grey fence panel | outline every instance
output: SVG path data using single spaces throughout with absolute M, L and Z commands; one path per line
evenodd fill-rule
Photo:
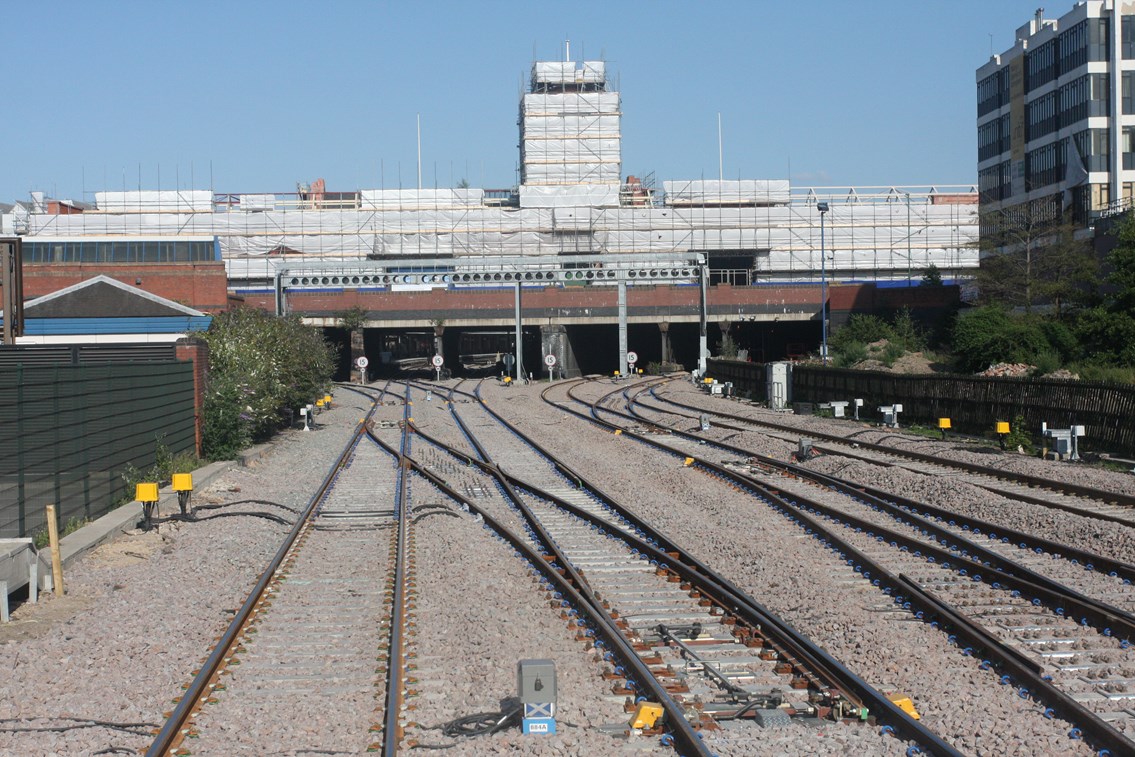
M 122 476 L 129 466 L 143 471 L 154 465 L 159 444 L 175 454 L 195 449 L 193 364 L 188 362 L 171 361 L 125 364 L 69 365 L 0 367 L 0 430 L 0 537 L 27 536 L 44 528 L 44 506 L 55 503 L 61 526 L 72 518 L 87 519 L 102 516 L 121 500 L 133 496 Z

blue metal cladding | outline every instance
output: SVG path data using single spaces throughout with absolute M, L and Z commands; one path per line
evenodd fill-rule
M 166 334 L 207 331 L 212 320 L 212 316 L 165 316 L 161 317 L 96 318 L 47 318 L 43 319 L 29 318 L 25 324 L 25 335 L 71 335 L 112 334 Z

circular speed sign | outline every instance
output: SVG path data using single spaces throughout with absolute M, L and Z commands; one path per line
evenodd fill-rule
M 356 366 L 361 369 L 366 368 L 369 364 L 368 360 L 365 356 L 361 356 L 355 360 Z
M 555 354 L 549 354 L 544 357 L 544 364 L 548 367 L 552 367 L 556 365 L 557 360 Z
M 431 360 L 432 364 L 435 368 L 439 368 L 443 366 L 444 360 L 441 355 L 434 355 Z
M 637 361 L 638 357 L 636 352 L 631 351 L 626 352 L 626 359 L 629 364 L 634 365 Z

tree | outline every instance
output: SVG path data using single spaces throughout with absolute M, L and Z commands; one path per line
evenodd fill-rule
M 251 442 L 266 437 L 279 428 L 286 410 L 299 407 L 322 395 L 329 385 L 335 363 L 335 349 L 324 340 L 319 330 L 305 326 L 297 316 L 280 317 L 252 308 L 239 308 L 216 315 L 203 338 L 208 344 L 210 368 L 204 404 L 203 445 L 206 456 L 214 460 L 229 457 Z
M 979 289 L 979 303 L 984 304 L 1000 304 L 1010 308 L 1023 307 L 1029 313 L 1038 304 L 1054 304 L 1058 314 L 1066 302 L 1086 299 L 1094 289 L 1096 261 L 1089 239 L 1076 239 L 1077 227 L 1062 214 L 1057 199 L 1047 198 L 1003 209 L 983 212 L 981 219 L 981 264 L 975 279 Z
M 924 273 L 920 285 L 930 287 L 941 287 L 943 283 L 941 272 L 935 264 L 931 263 Z
M 1083 313 L 1079 319 L 1077 331 L 1092 362 L 1106 365 L 1135 366 L 1135 216 L 1129 214 L 1117 225 L 1117 244 L 1108 257 L 1109 272 L 1106 279 L 1111 286 L 1105 291 L 1102 304 Z

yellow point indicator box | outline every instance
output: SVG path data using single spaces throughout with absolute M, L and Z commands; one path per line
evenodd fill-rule
M 938 418 L 938 429 L 951 429 L 951 418 Z
M 175 473 L 172 477 L 172 489 L 175 491 L 193 491 L 193 479 L 191 473 Z
M 640 702 L 637 706 L 630 724 L 632 728 L 637 729 L 652 728 L 663 713 L 663 709 L 659 704 L 648 702 Z
M 996 433 L 1001 434 L 1010 434 L 1010 426 L 1009 422 L 998 421 L 996 424 Z
M 158 493 L 158 484 L 153 482 L 141 483 L 136 484 L 136 493 L 135 500 L 139 502 L 157 502 L 159 498 Z
M 920 720 L 920 716 L 915 707 L 910 697 L 902 693 L 896 692 L 888 695 L 889 700 L 915 720 Z

